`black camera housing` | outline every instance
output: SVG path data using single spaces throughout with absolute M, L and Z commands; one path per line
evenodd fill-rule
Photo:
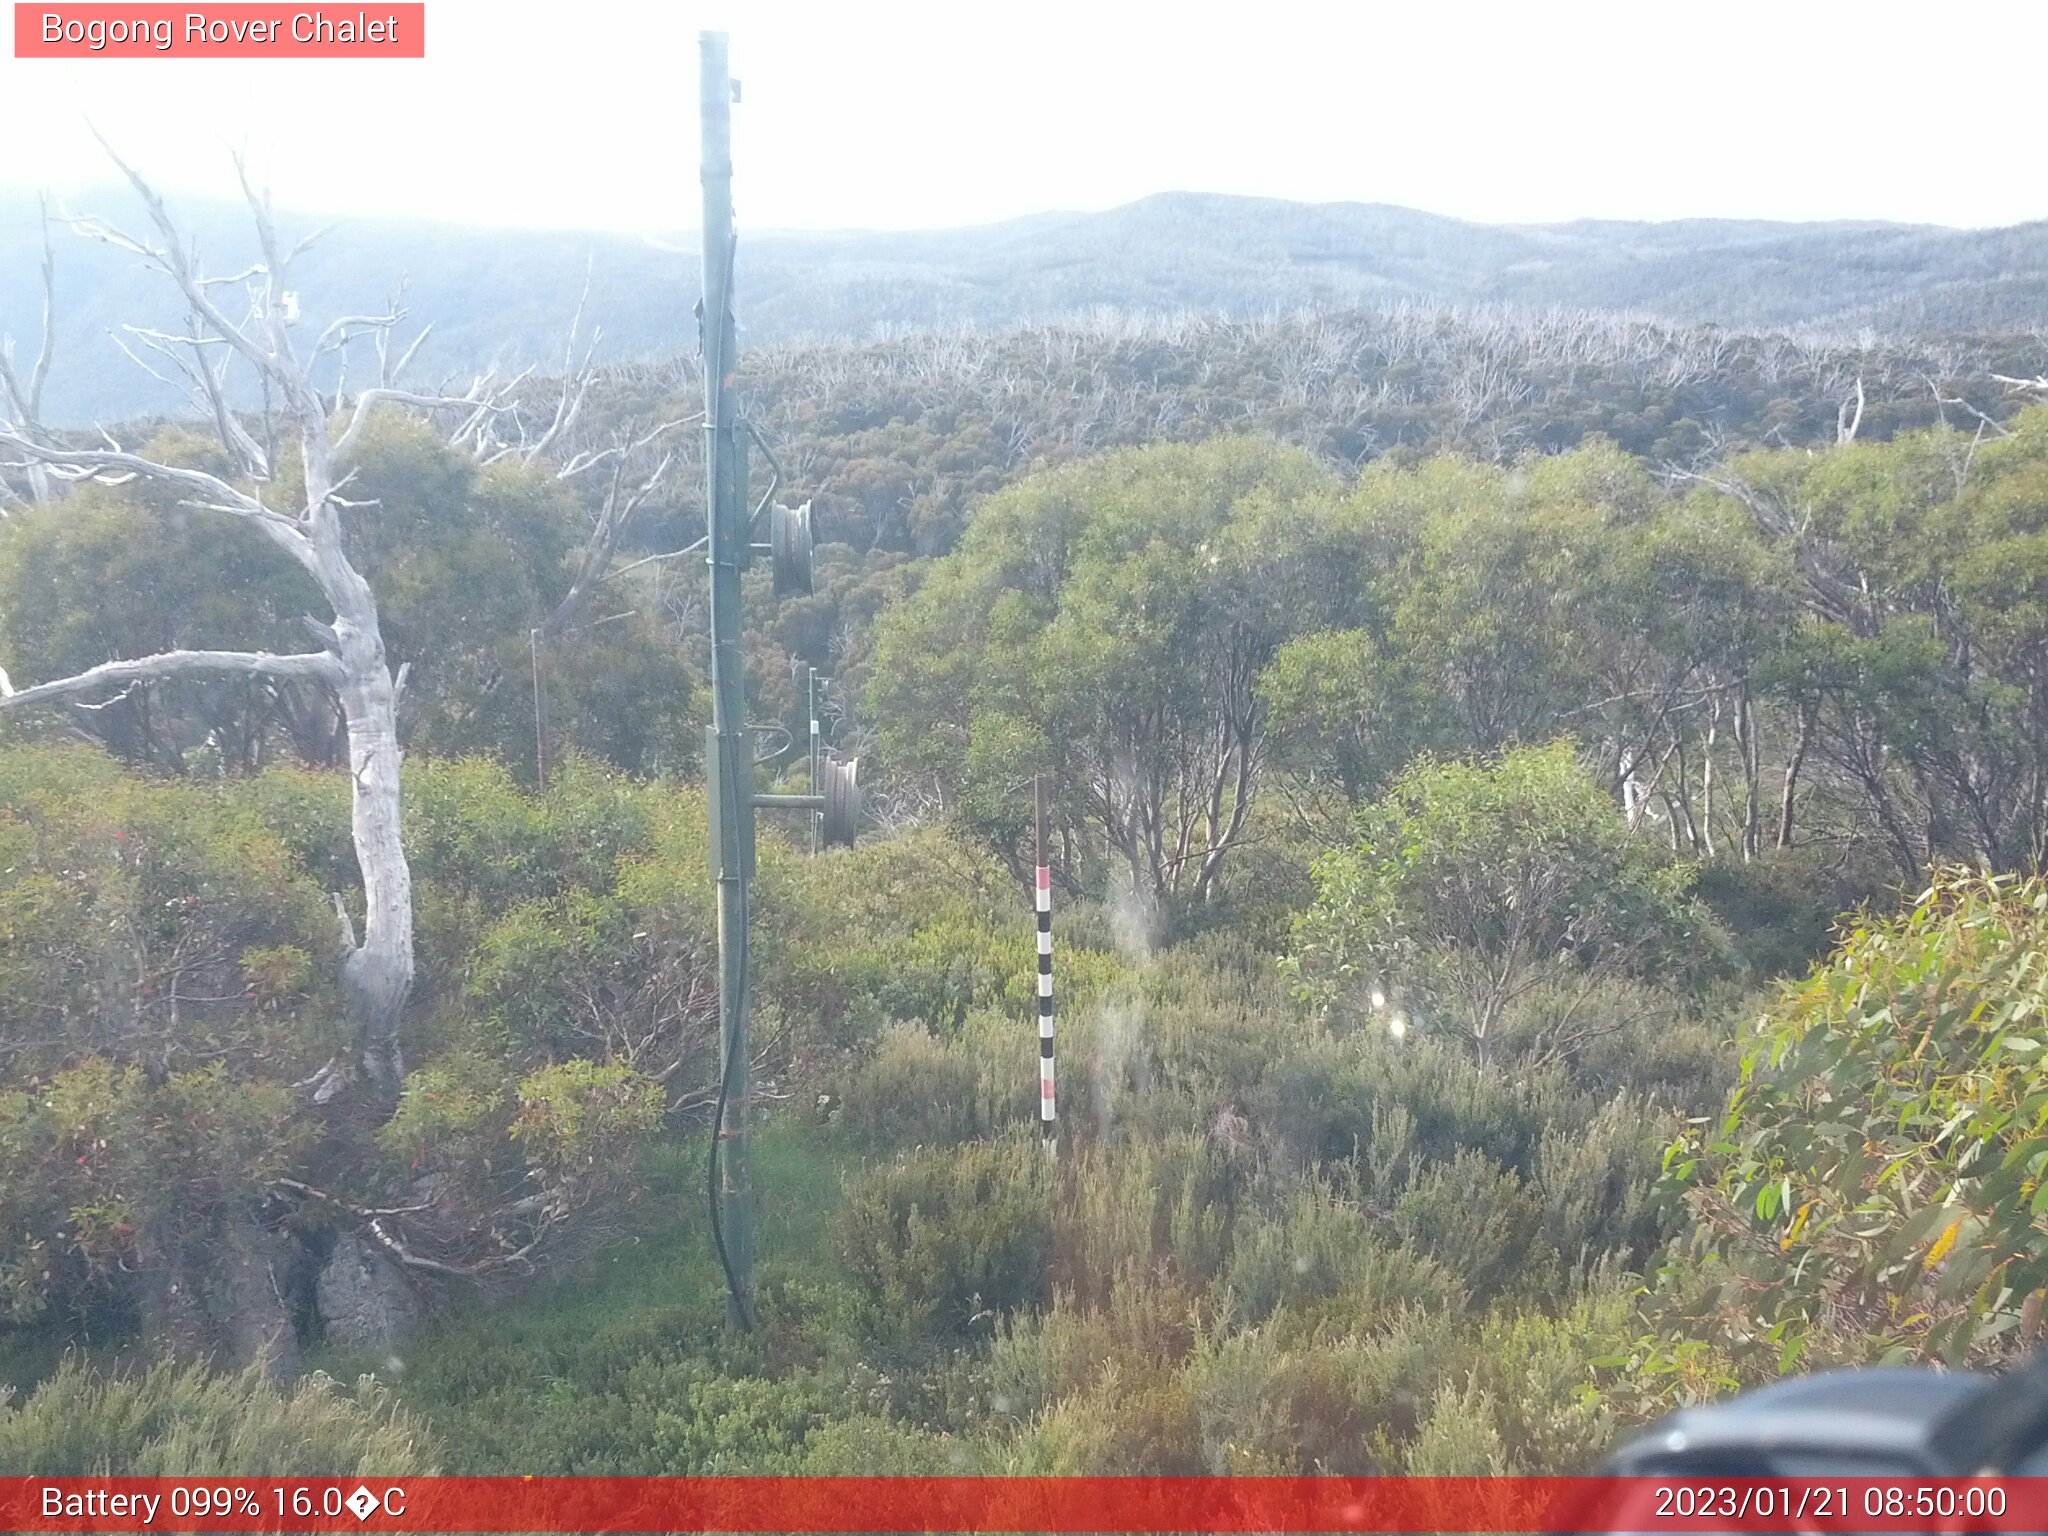
M 1958 1477 L 2048 1474 L 2048 1355 L 2040 1355 L 1999 1377 L 1900 1366 L 1836 1371 L 1775 1383 L 1724 1402 L 1676 1412 L 1621 1448 L 1600 1469 L 1606 1476 L 1789 1477 Z

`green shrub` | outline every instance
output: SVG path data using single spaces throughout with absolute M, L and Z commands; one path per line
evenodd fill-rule
M 918 1150 L 849 1178 L 839 1220 L 839 1248 L 846 1270 L 868 1305 L 870 1326 L 880 1333 L 914 1337 L 929 1331 L 944 1337 L 989 1336 L 1001 1315 L 1043 1300 L 1051 1236 L 1052 1182 L 1046 1157 L 1033 1141 L 1020 1135 L 1001 1142 Z
M 1477 1300 L 1486 1300 L 1511 1288 L 1528 1295 L 1541 1295 L 1560 1278 L 1554 1254 L 1536 1243 L 1542 1228 L 1543 1206 L 1516 1176 L 1470 1148 L 1446 1163 L 1428 1165 L 1394 1204 L 1392 1226 L 1405 1244 L 1433 1259 L 1464 1280 Z
M 351 836 L 350 791 L 346 776 L 279 763 L 248 779 L 229 783 L 225 791 L 235 803 L 245 807 L 291 851 L 292 856 L 322 890 L 350 892 L 360 890 L 360 874 Z
M 1605 1105 L 1578 1126 L 1558 1126 L 1546 1131 L 1537 1152 L 1532 1187 L 1542 1202 L 1543 1242 L 1569 1265 L 1592 1262 L 1611 1254 L 1638 1265 L 1671 1234 L 1677 1212 L 1656 1190 L 1660 1154 L 1677 1129 L 1676 1116 L 1659 1114 L 1641 1101 L 1625 1094 Z
M 554 1064 L 526 1075 L 517 1086 L 518 1112 L 510 1128 L 510 1136 L 533 1163 L 559 1181 L 600 1180 L 631 1164 L 636 1143 L 658 1129 L 664 1106 L 663 1087 L 621 1063 L 599 1063 L 579 1059 Z
M 1545 1129 L 1577 1122 L 1592 1109 L 1572 1088 L 1561 1069 L 1510 1075 L 1484 1070 L 1451 1045 L 1427 1039 L 1395 1039 L 1378 1030 L 1361 1030 L 1341 1036 L 1320 1032 L 1275 1058 L 1250 1106 L 1253 1117 L 1295 1161 L 1327 1167 L 1360 1158 L 1385 1168 L 1396 1181 L 1371 1192 L 1390 1201 L 1405 1183 L 1402 1160 L 1447 1161 L 1469 1148 L 1516 1172 L 1528 1172 Z
M 1649 1028 L 1617 1031 L 1585 1042 L 1576 1052 L 1569 1071 L 1575 1087 L 1593 1098 L 1633 1092 L 1693 1114 L 1705 1114 L 1722 1103 L 1739 1066 L 1740 1052 L 1731 1040 L 1733 1023 L 1754 1015 L 1759 1005 L 1746 993 L 1734 990 L 1715 1000 L 1659 1012 Z
M 89 1060 L 33 1086 L 0 1093 L 0 1196 L 8 1215 L 0 1236 L 0 1317 L 19 1322 L 51 1308 L 78 1309 L 107 1292 L 118 1299 L 125 1275 L 186 1262 L 202 1263 L 222 1228 L 247 1216 L 263 1183 L 286 1170 L 310 1138 L 310 1126 L 295 1121 L 292 1097 L 283 1085 L 249 1081 L 218 1065 L 152 1082 L 142 1069 Z
M 1005 1472 L 1062 1476 L 1188 1476 L 1204 1474 L 1201 1408 L 1190 1385 L 1176 1377 L 1149 1378 L 1128 1387 L 1112 1375 L 1093 1391 L 1058 1402 L 1020 1434 L 1010 1447 Z
M 1410 1477 L 1477 1477 L 1506 1475 L 1519 1470 L 1509 1460 L 1494 1422 L 1495 1412 L 1491 1398 L 1482 1390 L 1469 1383 L 1461 1389 L 1441 1385 L 1407 1452 L 1406 1471 Z
M 1153 1088 L 1159 1097 L 1185 1101 L 1195 1129 L 1211 1130 L 1220 1114 L 1240 1116 L 1254 1103 L 1269 1072 L 1317 1032 L 1290 995 L 1271 957 L 1234 933 L 1214 932 L 1163 953 L 1139 978 L 1139 996 L 1145 1001 L 1144 1034 L 1150 1051 Z
M 89 1054 L 120 1062 L 146 1060 L 158 1071 L 228 1059 L 247 1071 L 260 1059 L 268 1070 L 311 1072 L 341 1037 L 334 976 L 317 972 L 294 975 L 258 996 L 258 981 L 279 982 L 275 959 L 287 949 L 331 955 L 336 931 L 325 897 L 295 866 L 290 850 L 252 814 L 212 787 L 150 784 L 121 774 L 95 751 L 69 746 L 0 749 L 0 1047 L 18 1079 L 53 1071 Z
M 1358 820 L 1359 842 L 1317 860 L 1317 901 L 1299 922 L 1289 967 L 1307 996 L 1335 1020 L 1406 1019 L 1405 1027 L 1457 1043 L 1483 1067 L 1537 1066 L 1563 1058 L 1598 1020 L 1568 1015 L 1553 1028 L 1515 1038 L 1514 1006 L 1540 984 L 1569 989 L 1625 977 L 1705 976 L 1723 960 L 1726 937 L 1710 914 L 1687 897 L 1693 874 L 1633 836 L 1603 786 L 1578 764 L 1569 740 L 1470 763 L 1419 759 Z
M 1234 1323 L 1257 1325 L 1273 1318 L 1279 1331 L 1344 1333 L 1370 1327 L 1404 1309 L 1417 1306 L 1463 1311 L 1467 1296 L 1462 1282 L 1437 1262 L 1397 1241 L 1386 1219 L 1372 1217 L 1328 1179 L 1311 1176 L 1289 1192 L 1277 1217 L 1240 1216 L 1228 1267 L 1221 1281 Z
M 103 1375 L 69 1361 L 18 1404 L 0 1397 L 0 1464 L 17 1476 L 306 1476 L 329 1477 L 432 1475 L 440 1470 L 426 1429 L 369 1376 L 347 1389 L 315 1371 L 286 1391 L 270 1387 L 260 1367 L 228 1377 L 201 1368 L 158 1364 L 137 1375 Z
M 1106 1301 L 1113 1278 L 1126 1267 L 1176 1276 L 1199 1289 L 1227 1262 L 1234 1187 L 1232 1172 L 1220 1150 L 1210 1140 L 1187 1132 L 1155 1140 L 1122 1140 L 1081 1148 L 1063 1159 L 1064 1190 L 1053 1216 L 1054 1283 L 1094 1305 Z
M 811 1476 L 966 1476 L 980 1470 L 981 1447 L 958 1437 L 918 1429 L 884 1418 L 866 1415 L 829 1422 L 813 1430 L 805 1439 L 802 1471 Z
M 504 1063 L 475 1051 L 453 1051 L 408 1074 L 395 1111 L 375 1135 L 384 1151 L 412 1170 L 432 1159 L 445 1172 L 464 1174 L 485 1169 L 503 1144 L 511 1114 L 511 1085 Z
M 1036 964 L 1029 892 L 996 862 L 945 827 L 928 827 L 814 860 L 794 859 L 764 887 L 760 946 L 767 989 L 781 1013 L 832 1040 L 863 1039 L 889 1021 L 919 1023 L 941 1038 L 955 1037 L 975 1010 L 997 1009 L 1020 1021 L 1028 1035 L 1035 1012 Z M 1060 981 L 1063 1007 L 1080 1007 L 1124 970 L 1119 956 L 1062 939 Z
M 1751 1375 L 1788 1370 L 1808 1353 L 1946 1361 L 1996 1360 L 2010 1354 L 2030 1298 L 2048 1287 L 2048 1240 L 2038 1218 L 2048 1207 L 2048 1138 L 2039 1130 L 2048 1087 L 2048 881 L 1943 870 L 1910 911 L 1891 919 L 1859 919 L 1830 963 L 1785 990 L 1750 1038 L 1725 1117 L 1673 1146 L 1666 1160 L 1697 1227 L 1691 1260 L 1672 1267 L 1667 1303 L 1711 1278 L 1710 1293 L 1686 1298 L 1701 1310 L 1663 1319 L 1678 1341 L 1708 1337 L 1725 1344 Z
M 1381 1426 L 1358 1390 L 1351 1352 L 1319 1339 L 1287 1345 L 1275 1329 L 1249 1328 L 1222 1337 L 1198 1354 L 1188 1373 L 1201 1406 L 1204 1458 L 1208 1470 L 1220 1475 L 1370 1475 L 1379 1469 L 1373 1450 Z
M 940 1041 L 921 1025 L 898 1025 L 885 1030 L 866 1059 L 852 1071 L 839 1095 L 841 1120 L 845 1128 L 871 1147 L 942 1146 L 968 1140 L 983 1132 L 977 1064 L 968 1052 Z
M 1589 1470 L 1615 1437 L 1618 1416 L 1595 1384 L 1595 1363 L 1625 1349 L 1634 1327 L 1630 1299 L 1636 1287 L 1628 1275 L 1597 1275 L 1582 1295 L 1554 1312 L 1496 1312 L 1482 1325 L 1472 1353 L 1469 1382 L 1486 1394 L 1490 1419 L 1509 1464 L 1525 1472 L 1558 1475 Z
M 1180 1282 L 1129 1264 L 1108 1279 L 1108 1302 L 1099 1308 L 1084 1308 L 1070 1293 L 1060 1293 L 1045 1311 L 1013 1317 L 997 1336 L 989 1354 L 990 1410 L 996 1421 L 1030 1421 L 1063 1399 L 1085 1394 L 1112 1377 L 1125 1385 L 1162 1380 L 1174 1373 L 1194 1349 L 1207 1322 L 1201 1297 Z
M 1752 972 L 1761 977 L 1792 976 L 1823 960 L 1833 947 L 1844 913 L 1870 900 L 1896 901 L 1896 870 L 1862 850 L 1851 849 L 1847 855 L 1833 843 L 1768 851 L 1754 862 L 1712 862 L 1702 868 L 1696 890 L 1700 899 L 1713 910 L 1734 936 L 1735 946 Z

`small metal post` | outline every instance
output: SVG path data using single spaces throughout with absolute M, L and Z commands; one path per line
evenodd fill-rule
M 530 642 L 536 734 L 536 774 L 538 788 L 543 792 L 548 788 L 549 768 L 549 742 L 550 726 L 542 658 L 542 631 L 538 626 L 530 629 Z

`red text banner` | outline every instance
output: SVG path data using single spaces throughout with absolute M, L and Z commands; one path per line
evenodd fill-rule
M 10 1478 L 0 1482 L 0 1528 L 15 1532 L 185 1531 L 194 1532 L 895 1532 L 1200 1533 L 1249 1532 L 2011 1532 L 2048 1530 L 2048 1479 L 1328 1478 L 884 1478 L 241 1478 Z

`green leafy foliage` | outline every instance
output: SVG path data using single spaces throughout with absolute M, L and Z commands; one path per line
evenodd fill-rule
M 1205 901 L 1255 799 L 1261 715 L 1256 679 L 1277 648 L 1328 601 L 1313 556 L 1321 525 L 1296 533 L 1297 509 L 1334 489 L 1307 457 L 1260 441 L 1228 440 L 1117 453 L 1019 482 L 982 507 L 954 554 L 938 564 L 913 598 L 884 616 L 869 695 L 891 772 L 940 784 L 974 826 L 1007 850 L 1024 829 L 1017 783 L 1044 771 L 1063 792 L 1060 819 L 1100 839 L 1127 889 L 1148 901 Z
M 868 1307 L 873 1326 L 910 1336 L 939 1334 L 962 1337 L 991 1332 L 1000 1316 L 1043 1298 L 1050 1234 L 1051 1183 L 1043 1153 L 1022 1136 L 1000 1142 L 914 1152 L 850 1181 L 837 1227 L 842 1261 Z
M 511 1127 L 512 1138 L 542 1167 L 564 1174 L 609 1168 L 631 1154 L 633 1143 L 657 1127 L 663 1108 L 662 1088 L 622 1064 L 575 1060 L 540 1069 L 523 1078 L 518 1087 L 519 1112 Z
M 564 596 L 588 518 L 549 465 L 478 464 L 423 423 L 388 410 L 372 416 L 358 447 L 345 533 L 350 558 L 376 593 L 383 640 L 394 665 L 408 667 L 407 743 L 418 757 L 490 754 L 530 775 L 535 767 L 535 685 L 545 692 L 556 753 L 568 745 L 640 772 L 676 771 L 695 761 L 696 673 L 679 638 L 637 606 L 550 639 L 537 659 L 532 634 Z M 187 506 L 174 487 L 97 487 L 11 523 L 0 545 L 0 643 L 22 682 L 61 677 L 107 660 L 184 648 L 298 651 L 306 648 L 301 616 L 322 609 L 307 574 L 236 517 Z M 172 773 L 245 774 L 282 759 L 334 768 L 346 759 L 332 694 L 319 685 L 238 678 L 148 683 L 92 711 L 42 712 L 44 731 L 66 725 L 91 732 L 124 758 Z M 218 448 L 173 429 L 139 450 L 160 460 L 233 476 Z M 290 496 L 296 457 L 284 456 L 276 493 Z
M 1157 444 L 1038 469 L 983 421 L 876 416 L 841 399 L 846 418 L 807 425 L 872 457 L 832 460 L 876 547 L 824 546 L 820 589 L 750 635 L 756 715 L 797 719 L 798 658 L 843 663 L 827 720 L 880 793 L 858 848 L 812 859 L 763 818 L 752 947 L 762 1226 L 758 1333 L 728 1334 L 702 1212 L 703 1134 L 716 1066 L 714 937 L 703 792 L 669 776 L 695 752 L 685 655 L 700 621 L 652 574 L 624 617 L 542 650 L 539 687 L 564 736 L 544 790 L 530 786 L 536 618 L 558 593 L 582 508 L 535 471 L 478 468 L 399 420 L 379 421 L 368 465 L 384 508 L 351 528 L 415 678 L 404 789 L 420 941 L 402 1096 L 381 1125 L 320 1112 L 304 1086 L 339 1053 L 331 892 L 356 889 L 345 778 L 276 759 L 332 760 L 318 696 L 140 689 L 96 727 L 131 768 L 10 719 L 0 781 L 0 1358 L 44 1371 L 64 1337 L 183 1347 L 164 1301 L 268 1242 L 302 1321 L 320 1254 L 350 1231 L 459 1294 L 407 1349 L 403 1386 L 466 1471 L 1547 1472 L 1582 1466 L 1633 1419 L 1794 1365 L 1882 1357 L 1991 1361 L 2034 1334 L 2048 1270 L 2033 1224 L 2047 1170 L 2034 1014 L 2044 894 L 2021 876 L 1942 874 L 1913 911 L 1889 920 L 1887 881 L 1947 854 L 2009 871 L 2037 849 L 2048 414 L 1970 442 L 1942 429 L 1823 453 L 1758 451 L 1672 489 L 1581 420 L 1557 427 L 1575 451 L 1508 464 L 1388 453 L 1355 475 L 1356 431 L 1274 406 L 1269 437 Z M 39 670 L 197 634 L 186 528 L 142 494 L 99 489 L 0 532 L 0 637 Z M 1038 772 L 1054 785 L 1061 1120 L 1056 1158 L 1039 1143 L 1027 784 Z M 287 641 L 291 585 L 257 563 L 228 582 L 253 644 Z M 155 590 L 133 562 L 95 612 L 81 562 L 142 532 L 172 551 Z M 217 1465 L 212 1385 L 160 1390 L 197 1428 L 131 1454 Z M 1695 445 L 1700 421 L 1639 402 L 1613 424 L 1629 444 Z M 1730 1022 L 1768 1006 L 1727 1109 Z M 1797 974 L 1841 933 L 1841 951 L 1760 1003 L 1758 980 Z M 46 581 L 59 596 L 45 633 L 21 617 Z M 905 461 L 944 468 L 906 494 Z M 795 787 L 788 753 L 756 780 Z M 1418 403 L 1413 442 L 1445 435 Z M 190 1306 L 243 1306 L 218 1284 Z
M 282 1072 L 296 1068 L 330 1039 L 335 1004 L 331 978 L 280 960 L 287 950 L 328 952 L 333 930 L 319 892 L 255 815 L 204 791 L 144 785 L 86 748 L 51 746 L 0 753 L 0 1044 L 12 1073 L 34 1077 L 84 1053 L 171 1066 L 224 1057 Z
M 1858 923 L 1832 961 L 1783 994 L 1751 1039 L 1725 1117 L 1674 1145 L 1667 1160 L 1698 1224 L 1698 1295 L 1689 1272 L 1671 1277 L 1672 1305 L 1743 1365 L 1781 1369 L 1805 1358 L 1871 1355 L 1963 1362 L 2008 1351 L 2030 1297 L 2048 1285 L 2048 1252 L 2037 1226 L 2048 1162 L 2048 1091 L 2043 1084 L 2041 1015 L 2048 990 L 2039 962 L 2048 891 L 2039 880 L 1945 872 L 1904 916 Z
M 70 1361 L 19 1402 L 0 1396 L 0 1461 L 20 1474 L 48 1477 L 290 1475 L 324 1477 L 433 1475 L 439 1470 L 431 1440 L 417 1417 L 405 1411 L 373 1377 L 360 1377 L 351 1390 L 316 1371 L 284 1391 L 271 1386 L 257 1368 L 238 1375 L 217 1375 L 201 1367 L 159 1363 L 133 1375 L 104 1375 Z
M 1310 996 L 1347 1017 L 1367 1016 L 1400 1035 L 1412 1028 L 1467 1042 L 1482 1065 L 1511 1055 L 1534 1065 L 1566 1058 L 1585 1042 L 1621 1025 L 1607 1010 L 1588 1007 L 1600 982 L 1695 964 L 1716 937 L 1711 919 L 1685 900 L 1691 873 L 1633 839 L 1605 793 L 1578 767 L 1569 741 L 1476 763 L 1419 762 L 1358 819 L 1359 843 L 1317 862 L 1317 902 L 1301 921 L 1291 965 Z
M 139 1068 L 89 1061 L 0 1095 L 0 1189 L 7 1191 L 7 1226 L 0 1234 L 0 1275 L 8 1321 L 26 1321 L 50 1307 L 79 1308 L 118 1283 L 121 1274 L 198 1255 L 247 1202 L 250 1191 L 293 1165 L 311 1130 L 295 1122 L 289 1097 L 278 1084 L 242 1080 L 219 1064 L 151 1081 Z

